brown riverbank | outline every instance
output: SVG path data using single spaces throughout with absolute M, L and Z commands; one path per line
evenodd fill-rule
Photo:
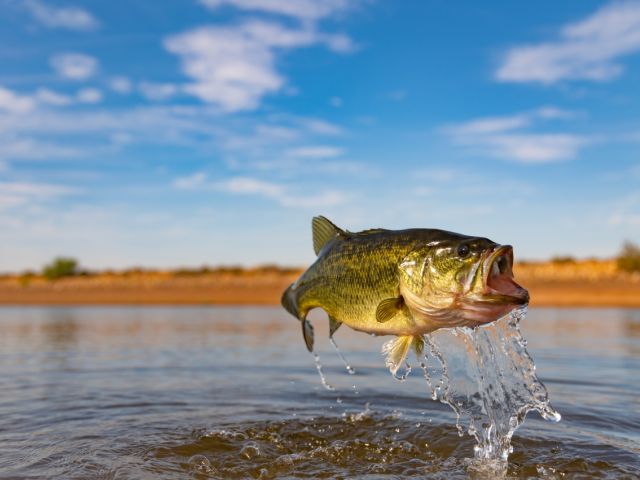
M 197 272 L 145 271 L 97 274 L 67 278 L 51 281 L 40 277 L 8 276 L 0 278 L 0 304 L 7 305 L 277 305 L 282 291 L 300 274 L 299 270 L 268 268 L 249 270 L 232 269 Z M 545 262 L 520 264 L 516 266 L 516 277 L 531 292 L 531 306 L 551 306 L 564 307 L 575 306 L 640 307 L 640 275 L 619 273 L 613 261 L 585 261 L 563 264 Z

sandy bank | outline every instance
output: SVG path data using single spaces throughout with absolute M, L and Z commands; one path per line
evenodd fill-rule
M 224 272 L 210 272 L 186 275 L 169 272 L 146 272 L 102 274 L 49 281 L 39 277 L 27 278 L 16 276 L 6 276 L 0 279 L 0 304 L 7 305 L 277 305 L 282 291 L 300 275 L 298 271 L 270 269 L 263 270 Z M 585 261 L 571 264 L 555 264 L 548 262 L 520 264 L 516 266 L 516 277 L 530 292 L 533 306 L 574 307 L 640 307 L 640 275 L 620 274 L 612 261 Z

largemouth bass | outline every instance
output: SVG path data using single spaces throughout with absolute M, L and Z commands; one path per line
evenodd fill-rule
M 313 351 L 313 328 L 306 317 L 311 308 L 322 308 L 329 316 L 331 337 L 343 323 L 355 330 L 377 335 L 396 335 L 396 340 L 385 344 L 386 364 L 394 374 L 403 363 L 411 347 L 420 355 L 424 344 L 423 335 L 439 329 L 464 326 L 473 327 L 497 320 L 517 307 L 528 303 L 529 295 L 513 278 L 513 248 L 508 245 L 500 245 L 486 238 L 469 236 L 436 229 L 412 229 L 396 231 L 381 229 L 372 229 L 354 233 L 340 229 L 323 216 L 312 219 L 314 249 L 318 259 L 282 294 L 283 307 L 301 322 L 304 341 L 309 351 Z

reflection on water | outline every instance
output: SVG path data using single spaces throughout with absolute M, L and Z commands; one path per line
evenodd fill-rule
M 456 435 L 454 415 L 445 406 L 430 400 L 420 369 L 401 384 L 391 378 L 378 351 L 384 340 L 341 329 L 336 339 L 357 374 L 350 376 L 329 342 L 323 314 L 315 314 L 316 337 L 327 380 L 336 390 L 327 392 L 320 384 L 312 357 L 306 351 L 297 324 L 278 308 L 4 308 L 0 310 L 0 365 L 3 375 L 0 402 L 0 477 L 111 478 L 181 478 L 188 474 L 200 478 L 253 478 L 411 475 L 435 478 L 466 478 L 474 439 Z M 582 477 L 632 478 L 640 474 L 640 402 L 640 382 L 634 381 L 640 366 L 640 310 L 575 310 L 533 309 L 522 323 L 523 332 L 556 408 L 564 414 L 562 423 L 549 425 L 532 415 L 514 437 L 508 475 L 557 478 L 564 473 Z

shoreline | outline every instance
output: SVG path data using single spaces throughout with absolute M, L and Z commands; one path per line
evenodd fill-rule
M 285 288 L 296 279 L 295 275 L 277 275 L 277 276 L 255 277 L 184 279 L 164 279 L 153 282 L 136 280 L 120 280 L 107 283 L 88 279 L 61 280 L 54 282 L 43 282 L 27 286 L 0 284 L 0 306 L 24 307 L 29 306 L 210 306 L 258 306 L 279 305 L 281 295 Z M 533 280 L 521 283 L 529 290 L 531 297 L 530 307 L 582 308 L 640 308 L 640 283 L 602 280 L 592 281 L 563 280 L 557 281 Z

